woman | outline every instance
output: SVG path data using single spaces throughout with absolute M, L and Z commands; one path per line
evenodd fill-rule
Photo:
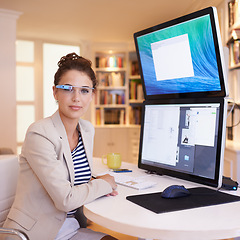
M 91 180 L 94 128 L 90 122 L 80 119 L 86 112 L 92 99 L 97 83 L 95 75 L 91 67 L 91 62 L 81 57 L 74 53 L 62 57 L 58 64 L 59 67 L 55 75 L 53 91 L 54 97 L 58 103 L 58 111 L 50 117 L 39 121 L 31 125 L 28 130 L 26 136 L 19 159 L 20 167 L 20 171 L 18 185 L 15 200 L 4 225 L 6 227 L 11 227 L 23 230 L 29 236 L 30 240 L 79 239 L 89 240 L 106 239 L 114 239 L 113 237 L 87 229 L 81 228 L 74 216 L 77 209 L 83 205 L 105 195 L 116 195 L 116 184 L 113 177 L 109 175 L 105 175 Z

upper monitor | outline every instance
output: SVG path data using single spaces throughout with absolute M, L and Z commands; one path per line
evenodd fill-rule
M 225 64 L 223 57 L 223 50 L 221 40 L 216 8 L 210 7 L 187 15 L 161 24 L 138 32 L 134 34 L 134 38 L 142 77 L 145 99 L 173 98 L 200 97 L 224 97 L 228 95 L 226 84 Z

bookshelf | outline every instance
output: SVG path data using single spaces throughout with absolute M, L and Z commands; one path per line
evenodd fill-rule
M 99 84 L 95 96 L 95 103 L 94 110 L 95 114 L 95 119 L 94 123 L 99 126 L 110 125 L 122 125 L 126 124 L 127 104 L 127 95 L 128 91 L 127 86 L 127 80 L 126 57 L 126 52 L 117 52 L 113 53 L 103 52 L 95 52 L 95 68 L 96 76 L 98 80 Z
M 141 104 L 143 101 L 143 92 L 136 53 L 132 51 L 119 51 L 117 52 L 95 51 L 95 71 L 99 84 L 95 95 L 92 121 L 95 126 L 108 126 L 112 125 L 119 126 L 139 125 L 141 122 Z
M 129 123 L 135 125 L 140 125 L 141 123 L 141 117 L 142 109 L 141 105 L 144 99 L 141 77 L 140 75 L 138 62 L 136 52 L 129 52 L 129 70 L 130 74 L 129 79 Z
M 93 156 L 100 157 L 105 154 L 111 152 L 117 152 L 121 153 L 123 161 L 137 163 L 138 159 L 138 153 L 140 133 L 141 113 L 141 106 L 143 99 L 141 80 L 139 73 L 138 63 L 136 53 L 135 51 L 118 47 L 109 53 L 108 49 L 101 46 L 98 46 L 101 51 L 97 50 L 93 52 L 95 71 L 99 83 L 92 106 L 91 118 L 92 122 L 95 126 L 95 140 Z

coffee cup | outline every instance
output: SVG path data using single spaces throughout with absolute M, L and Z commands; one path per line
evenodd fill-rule
M 121 167 L 121 155 L 118 153 L 109 153 L 107 154 L 102 156 L 102 163 L 108 166 L 108 168 L 113 169 L 117 169 Z

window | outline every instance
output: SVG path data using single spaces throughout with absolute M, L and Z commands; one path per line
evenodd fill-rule
M 35 121 L 35 93 L 34 89 L 35 84 L 35 80 L 34 73 L 35 75 L 34 56 L 34 42 L 30 41 L 18 40 L 16 43 L 16 59 L 17 63 L 16 70 L 16 90 L 17 112 L 17 148 L 18 146 L 17 152 L 19 153 L 21 149 L 21 146 L 24 140 L 25 134 L 28 127 L 31 123 Z
M 28 129 L 29 125 L 39 119 L 52 115 L 57 109 L 57 105 L 53 97 L 52 91 L 52 87 L 54 83 L 54 75 L 57 70 L 57 63 L 61 57 L 69 53 L 74 52 L 80 55 L 80 48 L 79 46 L 44 43 L 40 40 L 33 41 L 25 40 L 16 40 L 16 59 L 17 63 L 16 76 L 16 90 L 17 112 L 17 147 L 18 145 L 17 153 L 21 153 L 21 147 L 23 143 L 27 129 Z
M 51 116 L 57 109 L 57 105 L 52 92 L 52 87 L 54 84 L 54 75 L 57 70 L 57 64 L 61 57 L 69 53 L 76 52 L 74 53 L 80 54 L 80 47 L 78 46 L 64 45 L 56 44 L 44 43 L 43 46 L 43 113 L 44 117 Z

